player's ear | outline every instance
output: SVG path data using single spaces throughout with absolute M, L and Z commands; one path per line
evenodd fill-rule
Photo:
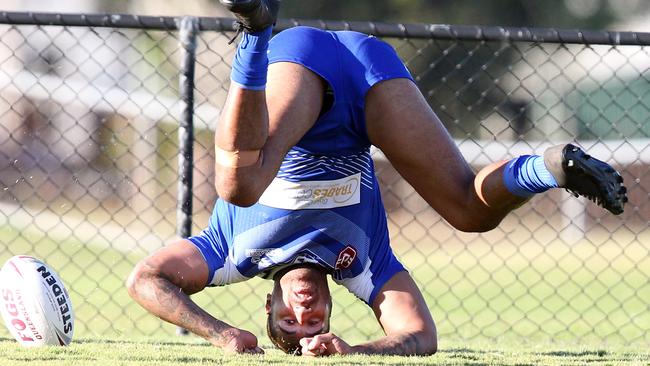
M 271 310 L 271 294 L 267 294 L 265 307 L 266 313 L 266 314 L 270 314 Z

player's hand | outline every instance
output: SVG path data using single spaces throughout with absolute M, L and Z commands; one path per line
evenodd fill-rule
M 337 354 L 349 354 L 353 352 L 353 348 L 340 338 L 332 333 L 319 334 L 309 338 L 303 338 L 299 341 L 302 348 L 302 356 L 325 356 Z
M 227 353 L 239 353 L 262 354 L 265 352 L 258 345 L 258 341 L 255 335 L 245 330 L 236 328 L 232 328 L 222 333 L 223 341 L 222 349 Z

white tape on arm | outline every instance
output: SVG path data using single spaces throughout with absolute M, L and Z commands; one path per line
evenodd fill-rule
M 262 156 L 262 150 L 243 150 L 227 151 L 215 146 L 215 162 L 221 166 L 234 168 L 241 167 L 245 167 L 254 165 L 261 160 Z

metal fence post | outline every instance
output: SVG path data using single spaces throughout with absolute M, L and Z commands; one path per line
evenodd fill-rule
M 179 154 L 178 161 L 179 175 L 177 221 L 177 234 L 184 238 L 191 235 L 192 217 L 192 195 L 193 173 L 193 144 L 194 140 L 193 121 L 194 99 L 194 82 L 198 25 L 198 17 L 183 17 L 179 23 L 181 51 L 181 62 L 179 76 L 180 115 L 178 135 L 179 143 Z
M 194 103 L 194 84 L 198 23 L 198 17 L 182 17 L 179 24 L 181 52 L 181 61 L 179 75 L 180 117 L 178 135 L 179 148 L 178 163 L 179 183 L 178 181 L 177 232 L 178 237 L 185 238 L 191 236 L 192 218 L 192 204 L 193 196 L 192 192 L 193 180 L 193 152 L 194 134 L 193 125 Z M 185 335 L 189 333 L 187 329 L 178 326 L 177 335 Z

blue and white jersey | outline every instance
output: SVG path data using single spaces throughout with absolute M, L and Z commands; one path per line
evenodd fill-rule
M 210 272 L 209 285 L 219 286 L 246 280 L 255 276 L 269 277 L 281 268 L 298 263 L 315 263 L 331 273 L 333 279 L 370 305 L 381 288 L 396 273 L 404 270 L 390 248 L 386 219 L 372 160 L 369 152 L 370 144 L 365 130 L 364 101 L 367 90 L 378 81 L 399 77 L 410 78 L 408 72 L 391 47 L 373 37 L 354 32 L 328 32 L 299 26 L 282 32 L 269 43 L 269 62 L 292 62 L 301 64 L 318 74 L 328 83 L 334 98 L 331 108 L 320 117 L 299 143 L 288 152 L 275 178 L 254 206 L 243 208 L 218 199 L 208 226 L 200 235 L 189 238 L 201 251 L 205 258 Z

